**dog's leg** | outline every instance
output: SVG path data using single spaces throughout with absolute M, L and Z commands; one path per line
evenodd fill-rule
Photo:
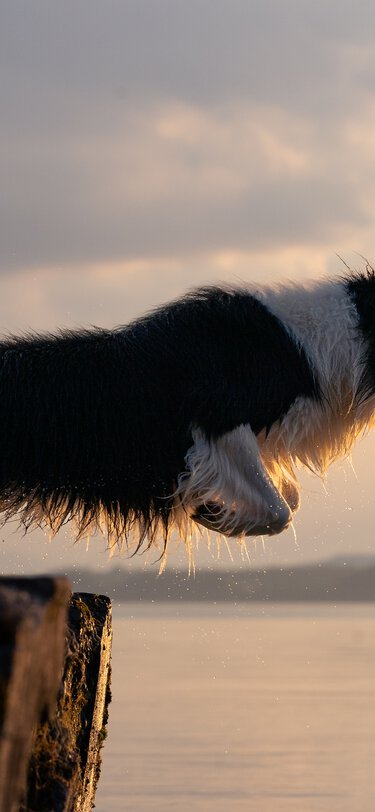
M 243 425 L 215 439 L 208 439 L 199 428 L 193 432 L 194 443 L 186 457 L 187 471 L 179 477 L 178 495 L 186 510 L 194 520 L 210 529 L 215 530 L 228 536 L 253 535 L 272 535 L 280 532 L 287 527 L 291 519 L 291 511 L 286 501 L 276 488 L 262 463 L 256 438 L 249 426 Z
M 264 449 L 264 446 L 260 445 L 262 462 L 274 485 L 285 500 L 289 506 L 293 514 L 297 512 L 300 506 L 300 493 L 293 466 L 289 458 L 279 459 L 276 454 Z

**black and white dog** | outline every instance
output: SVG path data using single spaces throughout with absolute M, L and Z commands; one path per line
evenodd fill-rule
M 173 526 L 187 539 L 193 522 L 233 537 L 279 533 L 288 527 L 299 504 L 299 490 L 294 467 L 300 463 L 322 475 L 333 460 L 348 453 L 356 437 L 369 427 L 375 415 L 375 274 L 371 269 L 342 279 L 320 281 L 309 286 L 289 285 L 264 289 L 215 287 L 198 290 L 123 327 L 8 339 L 0 343 L 0 508 L 6 518 L 18 513 L 26 525 L 48 521 L 54 531 L 71 518 L 76 520 L 79 534 L 104 525 L 110 537 L 127 540 L 135 531 L 138 545 L 154 543 L 159 535 L 166 545 Z

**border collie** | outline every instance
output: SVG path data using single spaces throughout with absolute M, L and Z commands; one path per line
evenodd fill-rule
M 364 272 L 302 286 L 291 284 L 263 289 L 215 287 L 202 288 L 115 330 L 96 329 L 5 339 L 0 344 L 0 504 L 5 520 L 17 513 L 26 526 L 47 522 L 55 532 L 71 518 L 77 522 L 77 536 L 104 526 L 110 539 L 127 540 L 135 533 L 137 550 L 144 541 L 150 547 L 160 536 L 165 547 L 173 527 L 187 540 L 194 522 L 230 537 L 274 535 L 288 527 L 300 503 L 296 468 L 300 463 L 322 476 L 332 461 L 349 453 L 355 439 L 369 427 L 375 415 L 375 273 L 369 266 Z

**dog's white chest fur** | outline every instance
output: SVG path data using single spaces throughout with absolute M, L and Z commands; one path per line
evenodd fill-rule
M 208 440 L 197 427 L 194 432 L 194 443 L 186 457 L 187 471 L 180 478 L 178 494 L 195 520 L 227 535 L 240 536 L 278 533 L 287 528 L 300 503 L 296 468 L 300 463 L 322 476 L 332 461 L 349 453 L 355 440 L 368 426 L 374 412 L 374 395 L 359 403 L 357 399 L 366 351 L 365 343 L 358 329 L 358 313 L 342 282 L 325 281 L 305 287 L 294 285 L 253 291 L 254 295 L 280 320 L 298 346 L 303 348 L 319 384 L 322 396 L 319 402 L 303 395 L 296 398 L 287 412 L 267 430 L 255 436 L 249 424 L 242 425 L 215 440 Z M 267 381 L 263 388 L 267 397 Z

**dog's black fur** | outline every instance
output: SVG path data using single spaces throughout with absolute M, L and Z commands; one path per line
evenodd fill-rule
M 303 351 L 280 321 L 248 291 L 211 288 L 199 290 L 128 325 L 111 331 L 100 329 L 4 340 L 0 346 L 0 507 L 8 518 L 19 511 L 26 525 L 46 517 L 56 529 L 72 517 L 77 519 L 80 534 L 104 512 L 116 537 L 126 538 L 137 522 L 140 544 L 147 536 L 150 544 L 159 524 L 166 539 L 173 509 L 171 498 L 185 466 L 184 458 L 192 442 L 192 429 L 197 426 L 209 437 L 217 437 L 242 424 L 249 424 L 255 434 L 281 420 L 299 394 L 318 401 L 321 396 L 316 376 Z
M 358 326 L 364 340 L 366 349 L 365 357 L 363 359 L 363 371 L 361 383 L 361 390 L 358 394 L 363 397 L 367 397 L 375 392 L 375 271 L 367 264 L 367 273 L 352 273 L 345 283 L 349 296 L 355 304 L 358 315 Z

